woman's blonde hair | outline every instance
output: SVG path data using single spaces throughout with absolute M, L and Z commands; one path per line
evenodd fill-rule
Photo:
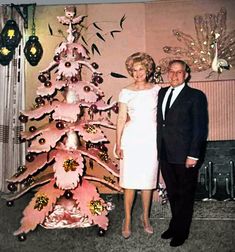
M 131 77 L 132 76 L 133 78 L 133 67 L 135 63 L 139 63 L 145 67 L 146 69 L 147 75 L 147 79 L 152 75 L 155 70 L 155 63 L 151 56 L 146 53 L 140 52 L 138 52 L 131 55 L 127 58 L 125 63 L 126 67 L 127 70 Z

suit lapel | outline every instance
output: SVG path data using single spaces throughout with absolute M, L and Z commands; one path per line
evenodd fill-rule
M 187 85 L 187 83 L 185 86 L 181 91 L 175 100 L 170 108 L 170 111 L 169 112 L 174 110 L 175 107 L 179 106 L 182 101 L 183 101 L 186 96 L 186 94 L 189 88 Z
M 167 91 L 169 88 L 169 87 L 166 88 L 162 89 L 161 96 L 160 94 L 158 98 L 159 100 L 159 104 L 158 102 L 159 106 L 158 113 L 160 113 L 160 117 L 163 122 L 162 106 L 163 100 Z

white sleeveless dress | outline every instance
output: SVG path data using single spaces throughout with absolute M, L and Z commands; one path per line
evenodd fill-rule
M 157 155 L 156 132 L 157 127 L 156 122 L 157 101 L 159 86 L 152 87 L 154 88 L 136 91 L 123 88 L 119 95 L 119 102 L 124 103 L 127 105 L 128 112 L 130 119 L 125 125 L 121 140 L 121 147 L 123 151 L 123 158 L 120 162 L 120 187 L 128 189 L 156 189 L 158 164 Z

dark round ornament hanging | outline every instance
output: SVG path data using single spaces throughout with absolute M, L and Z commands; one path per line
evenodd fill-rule
M 97 113 L 98 112 L 97 105 L 96 104 L 92 104 L 90 107 L 90 108 L 93 113 Z
M 104 152 L 107 152 L 108 151 L 107 147 L 103 144 L 100 144 L 99 147 L 100 150 Z
M 24 53 L 27 60 L 32 66 L 36 66 L 39 62 L 40 61 L 43 54 L 43 49 L 39 41 L 37 36 L 32 36 L 34 35 L 30 36 L 28 40 L 25 45 L 24 49 Z
M 39 140 L 39 144 L 43 145 L 44 143 L 45 145 L 46 140 L 44 138 L 40 138 Z
M 14 201 L 7 201 L 6 204 L 9 208 L 10 207 L 14 206 Z
M 97 75 L 98 76 L 94 76 L 93 80 L 94 82 L 99 84 L 103 83 L 103 78 L 102 77 Z
M 117 114 L 119 112 L 119 108 L 117 102 L 112 108 L 113 111 Z
M 59 55 L 55 55 L 53 59 L 55 60 L 53 61 L 59 62 L 60 60 L 60 56 Z
M 34 160 L 34 155 L 30 153 L 26 155 L 26 160 L 29 162 L 33 162 Z
M 45 105 L 45 101 L 43 99 L 38 105 L 42 106 Z
M 46 82 L 47 78 L 46 79 L 45 75 L 41 74 L 38 76 L 38 80 L 43 83 Z
M 30 126 L 29 131 L 33 133 L 34 132 L 38 129 L 34 126 Z
M 52 85 L 53 84 L 49 81 L 46 81 L 44 84 L 45 87 L 50 88 Z
M 102 237 L 103 236 L 104 236 L 106 231 L 104 229 L 100 228 L 98 228 L 98 233 L 97 231 L 98 236 Z
M 84 86 L 84 88 L 83 88 L 85 92 L 88 92 L 92 89 L 88 86 Z
M 26 234 L 23 233 L 18 235 L 18 240 L 21 241 L 21 242 L 26 240 Z
M 16 22 L 17 21 L 12 20 L 8 20 L 3 28 L 1 32 L 1 35 L 3 43 L 6 47 L 6 48 L 10 50 L 14 50 L 19 44 L 22 36 L 18 26 Z
M 67 190 L 66 190 L 64 194 L 65 198 L 68 199 L 72 198 L 73 194 L 71 191 Z
M 99 65 L 95 62 L 94 62 L 91 64 L 94 69 L 98 69 L 99 67 Z
M 2 38 L 0 33 L 0 64 L 4 66 L 8 65 L 13 58 L 14 53 L 14 49 L 11 49 L 13 50 L 7 48 L 3 43 Z
M 72 78 L 71 76 L 71 81 L 74 83 L 78 81 L 77 77 L 73 76 Z
M 64 126 L 63 122 L 60 121 L 56 123 L 56 128 L 59 129 L 63 129 L 64 127 Z
M 28 121 L 28 117 L 22 114 L 19 116 L 19 118 L 20 122 L 25 123 Z
M 69 62 L 65 62 L 65 67 L 70 67 L 71 65 L 71 63 Z
M 9 183 L 7 187 L 9 191 L 13 192 L 17 190 L 17 185 L 16 187 L 15 183 L 11 182 L 12 183 Z
M 40 96 L 39 96 L 35 98 L 35 102 L 38 104 L 41 104 L 43 102 L 43 98 Z

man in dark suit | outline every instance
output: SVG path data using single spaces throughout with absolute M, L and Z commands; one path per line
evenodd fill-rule
M 207 100 L 205 94 L 199 90 L 195 89 L 188 86 L 187 82 L 190 78 L 190 69 L 184 61 L 178 60 L 174 60 L 169 63 L 168 72 L 168 79 L 171 87 L 161 89 L 158 96 L 157 127 L 157 133 L 158 153 L 162 175 L 166 184 L 166 188 L 171 209 L 172 217 L 168 229 L 160 237 L 164 239 L 171 239 L 170 246 L 176 247 L 182 245 L 188 237 L 193 213 L 193 208 L 198 175 L 203 147 L 206 143 L 208 128 L 208 123 Z

